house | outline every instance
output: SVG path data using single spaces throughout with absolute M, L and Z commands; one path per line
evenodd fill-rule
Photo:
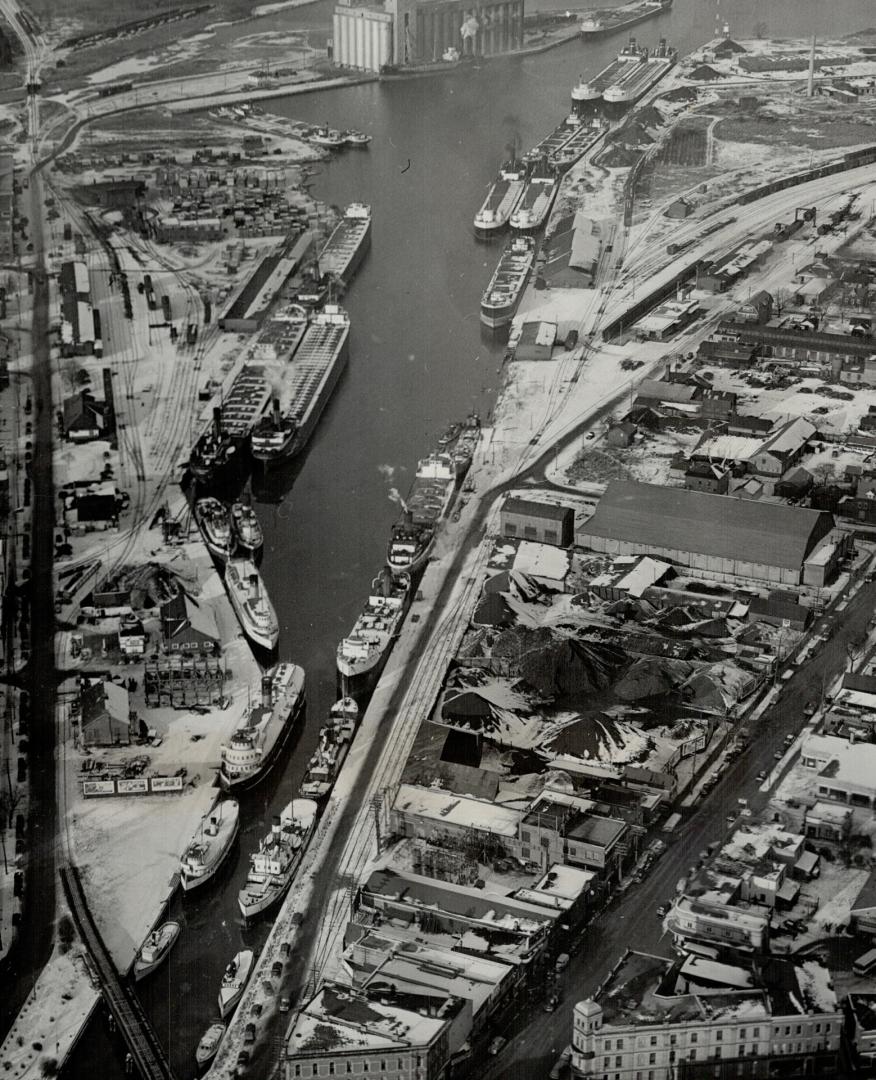
M 105 403 L 97 401 L 89 390 L 83 390 L 63 402 L 63 436 L 72 442 L 86 442 L 106 436 Z
M 612 424 L 605 437 L 606 444 L 613 448 L 628 448 L 632 443 L 638 427 L 634 424 L 627 421 L 613 424 Z
M 689 201 L 682 197 L 673 201 L 664 212 L 664 216 L 674 220 L 685 219 L 692 214 L 693 208 Z
M 79 688 L 80 716 L 80 738 L 82 747 L 100 746 L 129 745 L 132 737 L 133 715 L 130 710 L 128 691 L 118 684 L 98 678 L 94 679 L 82 678 Z
M 817 429 L 814 424 L 801 416 L 784 424 L 763 443 L 759 451 L 751 459 L 748 466 L 756 475 L 780 477 L 801 459 Z
M 813 789 L 819 800 L 831 800 L 866 809 L 876 808 L 876 744 L 852 741 L 833 735 L 810 735 L 802 745 L 800 759 L 802 766 L 814 772 Z
M 211 607 L 197 601 L 182 591 L 162 605 L 160 613 L 161 624 L 162 646 L 167 651 L 211 654 L 218 650 L 221 644 L 221 639 L 214 612 Z
M 771 317 L 774 303 L 772 295 L 763 289 L 752 295 L 748 300 L 739 307 L 736 314 L 736 321 L 763 324 L 767 323 Z
M 852 823 L 853 812 L 851 808 L 830 802 L 818 801 L 804 811 L 803 833 L 810 840 L 828 840 L 838 843 L 844 842 L 850 834 Z M 873 930 L 876 931 L 876 923 Z
M 793 599 L 778 593 L 771 593 L 767 600 L 759 596 L 754 597 L 750 603 L 748 617 L 749 621 L 760 622 L 779 627 L 789 628 L 801 633 L 808 626 L 812 613 L 811 609 L 799 604 Z
M 738 342 L 718 341 L 708 339 L 701 342 L 697 351 L 697 357 L 699 361 L 710 365 L 737 369 L 754 367 L 757 362 L 758 350 L 756 345 Z
M 722 495 L 728 492 L 730 478 L 730 470 L 725 465 L 703 460 L 701 461 L 691 461 L 684 474 L 684 487 L 690 490 L 701 491 Z

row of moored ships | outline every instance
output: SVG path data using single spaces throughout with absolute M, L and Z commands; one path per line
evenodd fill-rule
M 536 234 L 546 225 L 563 176 L 604 135 L 606 123 L 592 117 L 593 108 L 603 101 L 623 108 L 637 100 L 665 74 L 675 61 L 675 53 L 662 41 L 653 55 L 631 40 L 614 61 L 590 82 L 580 82 L 572 89 L 572 111 L 549 135 L 519 160 L 504 164 L 474 220 L 475 233 L 481 239 L 491 239 L 511 227 L 515 234 L 503 253 L 482 298 L 481 321 L 490 328 L 503 327 L 513 318 L 536 261 Z
M 268 469 L 292 458 L 305 447 L 347 363 L 350 322 L 347 312 L 335 304 L 326 303 L 322 310 L 312 312 L 300 304 L 294 304 L 280 316 L 291 328 L 284 348 L 279 379 L 269 378 L 262 364 L 251 362 L 240 371 L 214 411 L 211 422 L 198 439 L 189 457 L 189 471 L 200 482 L 216 481 L 225 469 L 236 463 L 249 446 L 252 456 Z M 370 243 L 371 208 L 362 204 L 351 204 L 326 242 L 318 259 L 320 275 L 347 285 Z

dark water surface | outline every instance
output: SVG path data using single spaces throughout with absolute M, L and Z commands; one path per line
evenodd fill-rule
M 478 303 L 499 251 L 475 243 L 470 222 L 498 165 L 514 142 L 525 148 L 549 131 L 569 109 L 569 90 L 580 74 L 593 75 L 618 51 L 623 36 L 586 46 L 576 41 L 537 57 L 498 61 L 437 77 L 365 85 L 271 102 L 272 111 L 302 120 L 363 129 L 374 137 L 369 151 L 349 150 L 322 166 L 314 178 L 313 193 L 330 204 L 366 201 L 373 207 L 372 247 L 344 301 L 352 320 L 350 362 L 304 456 L 256 492 L 256 507 L 267 536 L 262 569 L 281 621 L 280 658 L 297 660 L 308 671 L 308 720 L 286 757 L 263 786 L 244 799 L 240 846 L 221 880 L 172 912 L 184 920 L 184 931 L 165 967 L 141 987 L 143 1001 L 180 1077 L 194 1075 L 193 1049 L 216 1012 L 216 997 L 223 967 L 244 943 L 260 948 L 268 926 L 242 927 L 235 902 L 252 850 L 276 813 L 295 793 L 322 719 L 336 697 L 334 649 L 350 627 L 383 560 L 385 542 L 397 512 L 389 490 L 407 491 L 416 463 L 451 419 L 463 417 L 474 405 L 487 415 L 497 389 L 502 346 L 481 339 Z M 718 12 L 738 38 L 752 34 L 759 22 L 772 37 L 847 33 L 876 23 L 876 13 L 868 0 L 732 0 L 722 3 L 676 0 L 671 12 L 636 29 L 641 42 L 650 44 L 663 34 L 684 53 L 713 36 Z M 93 1023 L 65 1071 L 71 1076 L 123 1076 L 121 1059 L 100 1023 Z M 217 36 L 328 25 L 332 2 L 320 0 L 312 6 L 259 19 L 250 26 L 218 29 Z

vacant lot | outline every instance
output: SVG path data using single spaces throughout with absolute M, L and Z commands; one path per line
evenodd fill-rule
M 740 117 L 718 121 L 715 131 L 716 138 L 723 141 L 802 146 L 814 149 L 826 149 L 849 146 L 876 141 L 876 118 L 865 117 L 845 119 L 842 115 L 833 114 L 829 116 L 783 117 Z

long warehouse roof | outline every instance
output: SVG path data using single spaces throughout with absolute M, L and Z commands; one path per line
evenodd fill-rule
M 600 499 L 595 513 L 583 526 L 579 534 L 582 539 L 591 536 L 633 543 L 648 548 L 696 552 L 705 555 L 797 570 L 815 546 L 833 527 L 833 518 L 829 513 L 775 503 L 759 502 L 689 490 L 627 481 L 612 481 Z

